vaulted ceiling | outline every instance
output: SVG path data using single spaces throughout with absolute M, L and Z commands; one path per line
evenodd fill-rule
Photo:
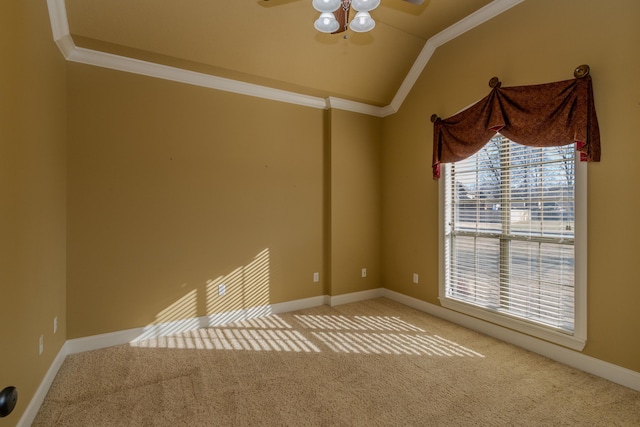
M 322 99 L 330 97 L 380 107 L 390 105 L 430 39 L 488 9 L 482 21 L 522 0 L 425 0 L 420 6 L 401 0 L 382 0 L 381 5 L 370 13 L 378 25 L 368 33 L 323 34 L 314 29 L 313 24 L 319 13 L 314 10 L 309 0 L 50 0 L 50 4 L 62 2 L 68 21 L 68 30 L 73 43 L 83 51 L 106 53 L 264 87 Z

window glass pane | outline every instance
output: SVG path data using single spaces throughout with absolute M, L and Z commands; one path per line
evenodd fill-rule
M 514 316 L 569 332 L 574 329 L 574 237 L 575 227 L 574 202 L 575 184 L 574 145 L 558 147 L 526 147 L 498 135 L 474 156 L 449 166 L 447 174 L 446 217 L 448 222 L 446 240 L 447 271 L 445 287 L 447 297 L 510 316 Z
M 454 238 L 451 270 L 450 275 L 450 295 L 462 300 L 480 305 L 497 307 L 499 303 L 500 257 L 500 244 L 499 239 L 458 236 Z
M 572 245 L 551 244 L 535 242 L 513 241 L 510 244 L 510 256 L 508 268 L 510 275 L 508 282 L 504 284 L 506 288 L 503 294 L 503 305 L 508 312 L 512 314 L 555 326 L 567 330 L 573 330 L 574 307 L 573 300 L 574 268 L 574 251 Z

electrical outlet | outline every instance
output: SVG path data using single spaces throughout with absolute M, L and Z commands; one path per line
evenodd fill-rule
M 413 282 L 414 284 L 418 284 L 419 282 L 419 275 L 416 273 L 414 273 L 413 276 Z
M 226 292 L 226 285 L 224 284 L 219 284 L 218 287 L 218 295 L 220 296 L 224 296 Z
M 44 349 L 44 337 L 42 334 L 39 338 L 39 355 L 41 355 L 43 353 Z
M 362 268 L 361 275 L 364 279 L 367 275 L 367 270 L 366 268 Z
M 313 275 L 313 281 L 315 282 L 319 282 L 319 273 L 317 272 L 316 271 Z
M 58 325 L 58 321 L 57 316 L 55 316 L 53 322 L 53 333 L 55 334 L 57 333 Z

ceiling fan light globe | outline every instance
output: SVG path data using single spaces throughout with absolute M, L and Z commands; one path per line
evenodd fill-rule
M 341 0 L 312 0 L 312 4 L 314 8 L 318 11 L 322 13 L 329 12 L 333 12 L 341 6 L 342 2 Z
M 332 12 L 323 12 L 320 16 L 314 23 L 314 27 L 319 31 L 325 33 L 332 33 L 338 30 L 339 24 Z
M 351 5 L 356 11 L 368 12 L 375 9 L 376 8 L 380 5 L 380 0 L 352 0 Z
M 375 26 L 375 21 L 371 17 L 369 13 L 365 11 L 359 11 L 349 25 L 350 29 L 355 32 L 366 32 L 372 30 Z

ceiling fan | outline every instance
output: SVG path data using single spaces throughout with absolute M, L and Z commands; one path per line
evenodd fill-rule
M 314 26 L 319 32 L 335 34 L 344 32 L 349 28 L 356 32 L 364 32 L 369 31 L 374 28 L 375 22 L 371 17 L 369 12 L 379 6 L 381 0 L 312 0 L 312 5 L 317 11 L 321 13 L 320 17 L 315 21 Z M 422 4 L 425 0 L 402 0 L 412 4 L 418 5 Z M 349 21 L 349 15 L 352 8 L 357 12 L 353 20 Z M 261 0 L 265 4 L 271 0 Z M 285 2 L 296 1 L 294 0 L 285 0 Z M 277 4 L 277 1 L 272 2 Z

